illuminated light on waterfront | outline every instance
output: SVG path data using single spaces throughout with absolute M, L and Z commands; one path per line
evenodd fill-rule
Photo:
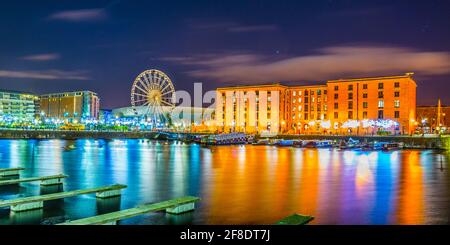
M 372 163 L 376 163 L 378 160 L 378 152 L 375 151 L 368 154 L 368 160 Z
M 326 121 L 321 121 L 320 123 L 320 127 L 324 128 L 325 129 L 329 129 L 331 128 L 331 124 L 330 120 Z
M 425 208 L 423 180 L 423 172 L 419 157 L 420 152 L 413 151 L 401 162 L 400 175 L 399 197 L 397 207 L 397 224 L 419 224 L 423 223 L 425 214 L 424 212 Z
M 341 127 L 344 128 L 358 128 L 360 124 L 358 120 L 349 120 L 345 122 L 344 122 Z
M 358 157 L 358 161 L 356 165 L 356 175 L 355 182 L 357 194 L 359 198 L 363 199 L 362 197 L 368 194 L 366 190 L 369 185 L 373 185 L 374 181 L 373 173 L 370 167 L 369 157 L 366 155 L 361 155 Z
M 356 155 L 356 153 L 352 151 L 345 151 L 343 156 L 344 162 L 345 164 L 350 165 L 354 164 L 354 159 Z

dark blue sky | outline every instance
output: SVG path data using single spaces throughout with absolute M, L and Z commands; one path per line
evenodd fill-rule
M 450 104 L 449 88 L 450 70 L 450 1 L 444 1 L 304 1 L 130 1 L 49 1 L 12 1 L 2 3 L 0 10 L 0 88 L 38 93 L 57 92 L 72 90 L 92 90 L 100 95 L 102 109 L 129 105 L 129 90 L 134 79 L 142 70 L 154 68 L 162 70 L 172 78 L 176 89 L 192 90 L 194 82 L 203 82 L 205 89 L 213 89 L 218 86 L 234 84 L 252 84 L 276 82 L 296 82 L 309 83 L 348 77 L 395 75 L 414 70 L 418 84 L 418 104 L 433 104 L 440 95 L 445 103 Z

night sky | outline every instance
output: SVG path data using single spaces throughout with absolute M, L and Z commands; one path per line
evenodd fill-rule
M 17 1 L 1 2 L 0 11 L 0 89 L 5 89 L 41 93 L 81 90 L 91 90 L 99 93 L 102 108 L 111 108 L 130 105 L 130 87 L 135 77 L 145 69 L 160 69 L 171 77 L 176 90 L 192 90 L 194 82 L 202 82 L 205 90 L 227 85 L 264 84 L 276 82 L 310 84 L 332 79 L 374 76 L 397 75 L 413 70 L 418 86 L 417 94 L 419 105 L 435 104 L 439 95 L 445 104 L 450 104 L 450 1 L 308 1 L 206 1 L 92 1 L 44 1 Z

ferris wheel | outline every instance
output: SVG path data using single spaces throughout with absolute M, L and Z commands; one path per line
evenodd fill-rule
M 155 119 L 157 120 L 164 117 L 168 113 L 175 107 L 175 92 L 174 87 L 169 77 L 164 73 L 158 70 L 151 69 L 143 72 L 137 76 L 133 83 L 131 91 L 131 103 L 136 115 L 139 107 L 141 110 L 143 106 L 145 109 L 144 115 L 149 118 Z

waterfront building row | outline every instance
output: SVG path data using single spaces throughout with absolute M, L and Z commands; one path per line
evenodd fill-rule
M 416 83 L 411 72 L 404 75 L 396 76 L 363 78 L 330 80 L 323 84 L 304 86 L 287 86 L 279 84 L 226 87 L 216 89 L 216 125 L 221 132 L 274 133 L 332 133 L 373 134 L 377 133 L 404 134 L 412 134 L 416 125 Z
M 0 90 L 0 116 L 5 117 L 28 121 L 38 117 L 43 118 L 49 118 L 64 119 L 78 121 L 84 118 L 92 118 L 97 119 L 99 116 L 100 99 L 96 93 L 89 91 L 82 91 L 58 93 L 39 95 L 23 92 L 4 90 Z

